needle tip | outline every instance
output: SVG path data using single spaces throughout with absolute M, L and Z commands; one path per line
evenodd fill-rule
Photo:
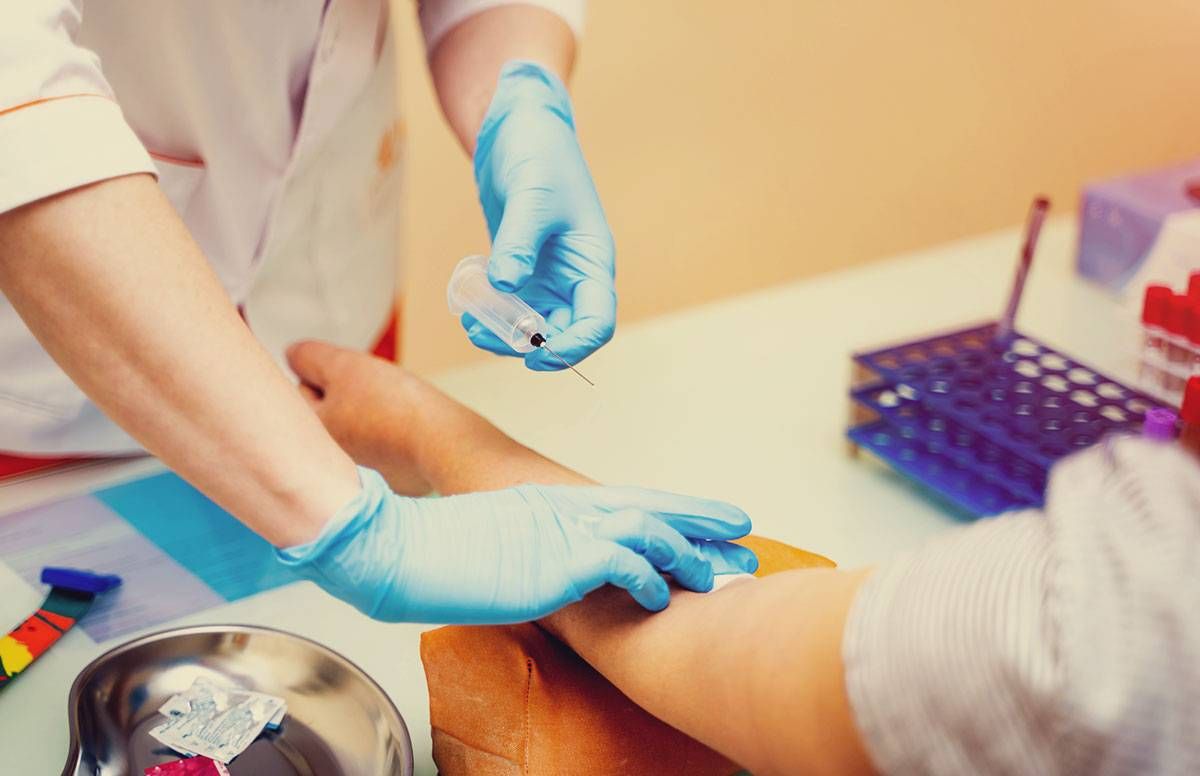
M 546 344 L 545 340 L 543 337 L 541 342 L 538 346 L 543 348 L 551 354 L 566 367 L 591 386 L 595 387 L 594 383 L 580 372 L 576 367 L 568 362 L 561 356 Z

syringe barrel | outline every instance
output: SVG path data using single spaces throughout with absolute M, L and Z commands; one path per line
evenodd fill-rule
M 456 315 L 468 312 L 516 352 L 525 353 L 536 349 L 530 340 L 534 333 L 546 333 L 546 323 L 543 317 L 515 294 L 503 292 L 493 287 L 487 276 L 488 256 L 474 255 L 462 259 L 452 273 L 447 289 L 447 299 L 450 312 Z

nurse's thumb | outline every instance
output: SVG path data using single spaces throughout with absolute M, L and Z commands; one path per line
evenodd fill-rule
M 322 390 L 325 388 L 334 370 L 334 362 L 343 354 L 343 349 L 326 342 L 314 340 L 296 342 L 287 348 L 286 357 L 290 367 L 303 384 Z
M 545 208 L 540 203 L 541 196 L 537 194 L 525 194 L 512 197 L 507 204 L 493 241 L 488 270 L 489 279 L 493 286 L 504 292 L 514 292 L 526 284 L 534 272 L 539 253 L 551 231 L 552 225 Z

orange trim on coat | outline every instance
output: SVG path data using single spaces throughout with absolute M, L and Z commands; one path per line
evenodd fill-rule
M 40 98 L 6 108 L 0 108 L 0 116 L 20 110 L 59 100 L 86 97 L 96 97 L 108 100 L 112 99 L 108 95 L 97 93 L 73 93 L 69 94 Z M 202 159 L 191 159 L 176 157 L 147 149 L 148 154 L 153 158 L 167 163 L 198 168 L 202 168 L 206 165 Z
M 107 95 L 96 93 L 73 93 L 71 94 L 40 98 L 10 107 L 0 109 L 0 116 L 23 109 L 58 100 L 85 97 L 97 97 L 111 101 L 111 98 Z
M 201 159 L 188 159 L 172 156 L 147 149 L 147 151 L 152 158 L 161 161 L 171 164 L 196 168 L 204 168 L 206 163 Z

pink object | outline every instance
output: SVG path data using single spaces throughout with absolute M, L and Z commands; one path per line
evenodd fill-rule
M 228 769 L 223 764 L 203 756 L 195 756 L 152 766 L 144 770 L 144 776 L 230 776 Z

